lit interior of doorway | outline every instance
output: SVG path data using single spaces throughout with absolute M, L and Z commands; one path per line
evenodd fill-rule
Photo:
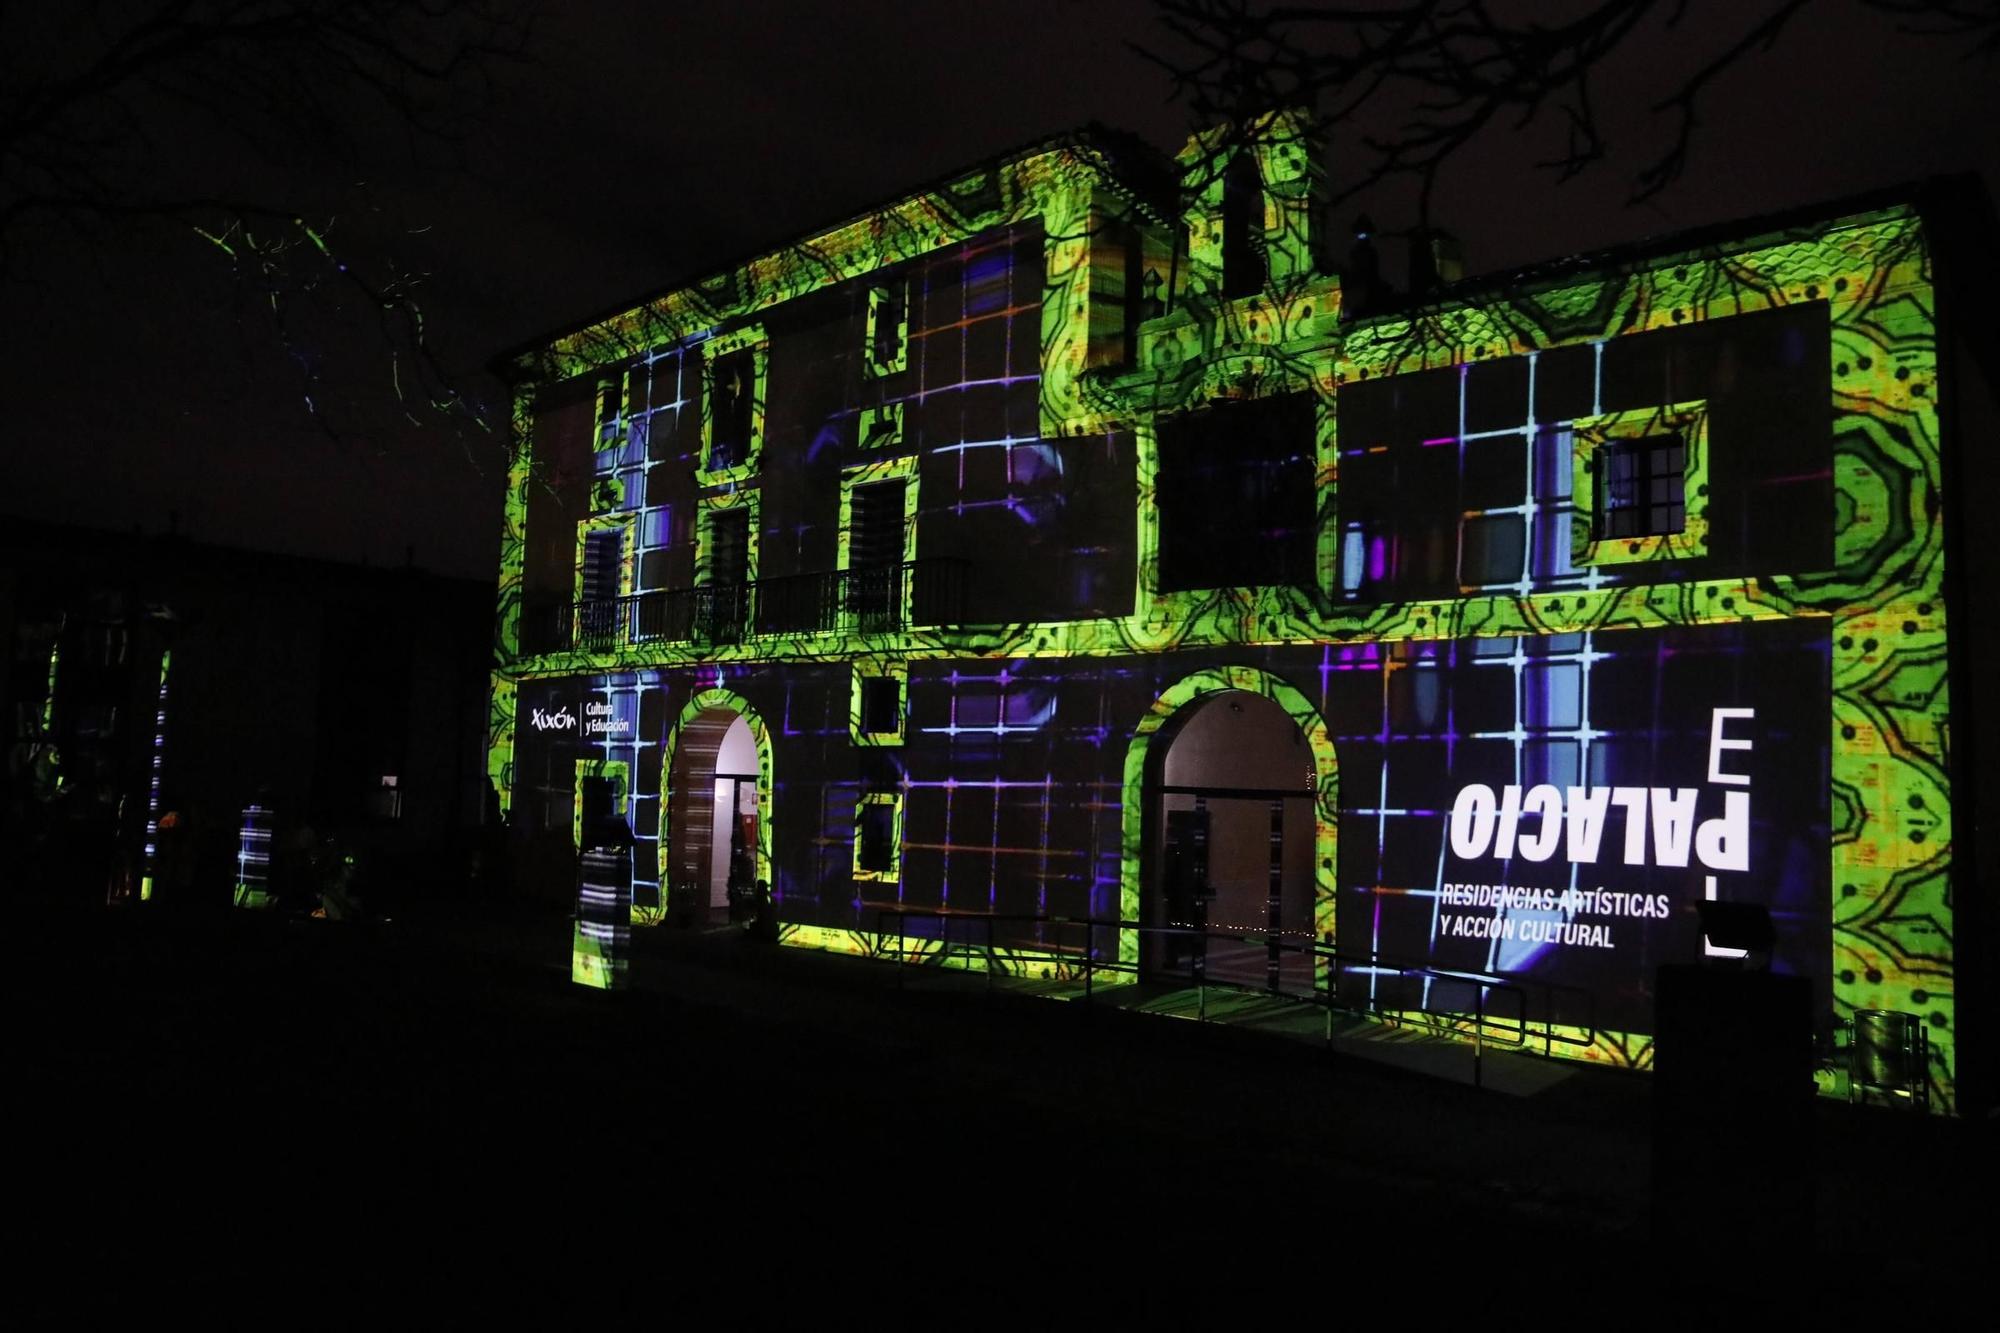
M 730 907 L 729 887 L 733 876 L 745 880 L 742 887 L 749 890 L 754 880 L 757 806 L 756 797 L 757 755 L 753 735 L 741 715 L 733 717 L 718 748 L 715 758 L 710 846 L 709 904 L 711 911 Z
M 670 910 L 683 925 L 722 919 L 730 907 L 728 893 L 733 870 L 743 889 L 738 908 L 750 906 L 761 836 L 758 797 L 760 757 L 755 724 L 734 707 L 722 704 L 693 711 L 671 735 L 672 759 L 666 782 L 669 841 L 667 898 Z
M 1300 729 L 1277 703 L 1259 695 L 1234 691 L 1219 694 L 1197 706 L 1171 737 L 1154 783 L 1154 868 L 1147 912 L 1148 924 L 1206 925 L 1205 965 L 1209 980 L 1303 994 L 1313 989 L 1312 955 L 1301 950 L 1313 941 L 1314 796 L 1318 777 L 1309 745 Z M 1169 974 L 1191 974 L 1193 940 L 1160 938 L 1148 952 L 1152 969 Z M 1271 951 L 1273 933 L 1288 947 Z M 1207 899 L 1199 910 L 1193 900 L 1198 893 Z

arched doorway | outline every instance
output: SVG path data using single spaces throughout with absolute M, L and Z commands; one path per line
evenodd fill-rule
M 1145 924 L 1204 930 L 1210 939 L 1157 936 L 1148 971 L 1192 976 L 1198 967 L 1213 981 L 1303 992 L 1313 987 L 1312 956 L 1296 948 L 1311 945 L 1313 934 L 1313 806 L 1318 774 L 1302 732 L 1278 704 L 1255 694 L 1230 690 L 1183 711 L 1157 758 L 1147 798 L 1156 815 L 1152 821 L 1153 893 L 1147 895 Z
M 667 739 L 667 794 L 662 806 L 660 874 L 667 887 L 667 911 L 683 924 L 745 916 L 755 882 L 771 883 L 771 754 L 768 734 L 755 712 L 737 695 L 720 689 L 701 692 L 690 700 Z
M 1199 966 L 1211 980 L 1304 993 L 1324 970 L 1301 947 L 1333 932 L 1337 773 L 1331 741 L 1316 710 L 1300 692 L 1279 678 L 1250 667 L 1201 670 L 1169 687 L 1142 719 L 1127 756 L 1121 915 L 1149 927 L 1172 925 L 1221 937 L 1202 944 L 1156 931 L 1123 932 L 1120 957 L 1153 975 L 1192 977 Z

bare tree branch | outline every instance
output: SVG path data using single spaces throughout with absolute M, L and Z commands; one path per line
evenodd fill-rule
M 426 275 L 408 269 L 381 236 L 341 226 L 338 215 L 377 211 L 358 185 L 340 199 L 287 197 L 295 188 L 263 181 L 354 180 L 375 176 L 385 136 L 399 137 L 413 160 L 428 145 L 457 146 L 477 125 L 501 70 L 524 59 L 530 24 L 520 0 L 116 0 L 105 5 L 0 17 L 0 280 L 32 272 L 40 229 L 52 221 L 100 242 L 145 227 L 205 239 L 268 315 L 279 342 L 303 376 L 302 396 L 322 429 L 339 438 L 305 329 L 338 309 L 370 311 L 387 354 L 386 378 L 406 413 L 484 431 L 492 426 L 461 392 L 433 349 L 418 300 Z M 217 140 L 236 142 L 278 170 L 254 171 L 242 159 L 217 163 Z
M 1544 20 L 1540 6 L 1503 6 L 1491 0 L 1414 0 L 1370 6 L 1259 4 L 1252 0 L 1158 0 L 1158 19 L 1167 39 L 1135 48 L 1169 75 L 1173 96 L 1185 101 L 1197 123 L 1243 123 L 1277 107 L 1311 107 L 1324 128 L 1348 122 L 1374 126 L 1360 140 L 1369 157 L 1344 175 L 1331 200 L 1337 205 L 1392 179 L 1413 178 L 1419 187 L 1419 225 L 1428 227 L 1430 202 L 1442 169 L 1478 136 L 1497 123 L 1524 133 L 1546 118 L 1552 126 L 1553 150 L 1537 164 L 1566 181 L 1606 162 L 1609 151 L 1598 76 L 1607 58 L 1629 46 L 1649 24 L 1682 28 L 1686 0 L 1596 0 L 1556 21 Z M 1631 178 L 1631 200 L 1649 201 L 1680 179 L 1702 123 L 1703 101 L 1721 79 L 1774 48 L 1807 7 L 1808 0 L 1761 0 L 1705 14 L 1705 26 L 1687 37 L 1698 53 L 1674 90 L 1651 106 L 1669 125 L 1665 143 L 1649 149 Z M 1966 40 L 1971 55 L 2000 53 L 2000 0 L 1854 0 L 1862 6 L 1897 16 L 1907 32 Z

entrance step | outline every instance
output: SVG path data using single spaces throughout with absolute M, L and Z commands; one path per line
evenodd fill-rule
M 1334 1019 L 1329 1047 L 1342 1054 L 1468 1085 L 1476 1083 L 1486 1089 L 1520 1097 L 1536 1096 L 1574 1077 L 1579 1067 L 1576 1062 L 1546 1058 L 1487 1043 L 1482 1054 L 1464 1037 L 1438 1035 L 1405 1025 L 1337 1014 Z

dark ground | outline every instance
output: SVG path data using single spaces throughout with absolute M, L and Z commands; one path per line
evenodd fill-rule
M 17 1206 L 28 1254 L 58 1264 L 21 1290 L 39 1311 L 109 1306 L 155 1314 L 178 1303 L 246 1317 L 300 1308 L 371 1283 L 454 1310 L 549 1291 L 577 1316 L 606 1302 L 807 1314 L 815 1323 L 1147 1320 L 1173 1326 L 1245 1301 L 1319 1321 L 1388 1298 L 1514 1313 L 1620 1288 L 1639 1322 L 1663 1300 L 1705 1305 L 1718 1257 L 1755 1301 L 1793 1309 L 1951 1286 L 1991 1257 L 1983 1126 L 1821 1105 L 1819 1235 L 1810 1247 L 1757 1233 L 1754 1195 L 1727 1204 L 1709 1235 L 1648 1235 L 1648 1079 L 1591 1070 L 1531 1099 L 1485 1093 L 1259 1034 L 930 983 L 898 992 L 889 966 L 748 945 L 732 935 L 646 932 L 634 992 L 604 996 L 567 983 L 565 918 L 483 910 L 470 924 L 424 916 L 371 927 L 155 910 L 32 920 L 15 943 L 20 998 L 12 1008 Z

